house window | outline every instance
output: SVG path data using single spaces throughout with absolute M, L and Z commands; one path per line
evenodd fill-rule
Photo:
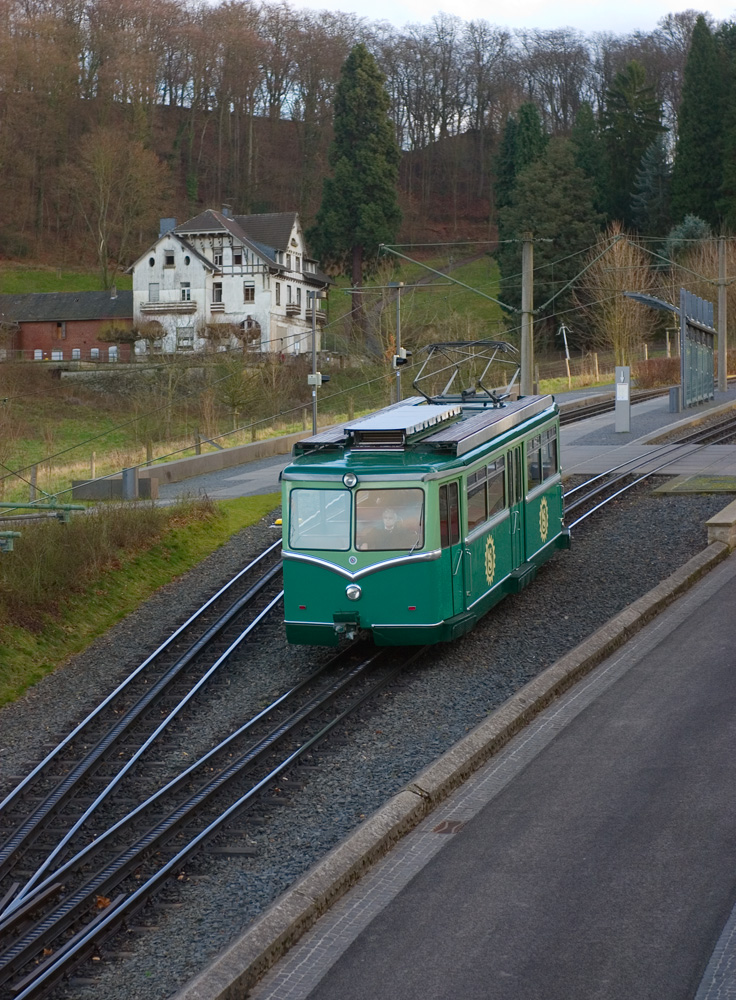
M 177 350 L 193 350 L 194 346 L 194 329 L 191 327 L 177 327 Z
M 300 255 L 296 255 L 295 258 L 295 268 L 298 272 L 301 268 L 301 259 Z
M 214 252 L 214 262 L 215 266 L 222 267 L 223 261 L 223 253 L 221 249 Z
M 118 362 L 118 349 L 117 345 L 113 345 L 108 348 L 108 362 Z
M 41 349 L 35 349 L 34 352 L 34 360 L 42 360 L 43 358 L 43 353 Z
M 281 301 L 281 286 L 280 282 L 275 282 L 275 304 L 280 307 Z
M 286 265 L 287 269 L 291 270 L 291 262 L 292 264 L 291 258 L 291 254 L 286 254 Z
M 155 265 L 155 259 L 154 257 L 150 257 L 149 260 L 149 265 L 150 267 L 154 267 Z
M 81 358 L 81 350 L 78 348 L 73 348 L 72 351 L 72 360 L 80 360 Z
M 245 303 L 251 303 L 255 301 L 255 286 L 251 283 L 244 283 L 243 290 Z
M 97 360 L 100 356 L 100 352 L 99 348 L 91 348 L 90 352 L 90 356 L 92 360 Z
M 148 301 L 152 303 L 159 302 L 159 293 L 160 285 L 157 283 L 149 283 L 149 296 Z
M 186 302 L 191 301 L 191 290 L 190 283 L 186 282 L 181 282 L 181 301 Z
M 301 291 L 302 291 L 300 286 L 298 286 L 296 290 L 296 298 L 297 304 L 300 308 L 301 306 Z
M 220 282 L 213 283 L 212 300 L 213 303 L 222 303 L 222 283 Z
M 51 361 L 63 361 L 63 350 L 56 349 L 51 351 Z
M 287 305 L 290 305 L 292 302 L 292 287 L 291 285 L 287 285 Z
M 175 260 L 173 251 L 167 251 L 165 254 L 165 262 L 164 266 L 168 268 L 175 266 Z
M 233 262 L 234 266 L 242 266 L 243 257 L 241 252 L 233 252 Z
M 62 321 L 63 322 L 57 322 L 56 327 L 56 339 L 63 340 L 61 339 L 66 339 L 66 323 Z

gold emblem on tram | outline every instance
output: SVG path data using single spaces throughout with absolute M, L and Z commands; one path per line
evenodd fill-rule
M 539 514 L 539 526 L 541 541 L 546 542 L 549 530 L 549 515 L 548 502 L 546 497 L 543 497 L 540 505 Z
M 495 574 L 496 556 L 495 544 L 493 537 L 489 535 L 486 542 L 485 551 L 485 573 L 487 582 L 489 586 L 492 584 Z

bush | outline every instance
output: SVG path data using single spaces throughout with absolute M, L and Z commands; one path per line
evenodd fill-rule
M 670 358 L 653 358 L 636 364 L 633 368 L 633 379 L 636 386 L 641 389 L 647 389 L 680 384 L 680 358 L 675 356 Z
M 104 573 L 120 566 L 122 560 L 150 547 L 171 527 L 214 515 L 214 506 L 208 499 L 184 501 L 169 507 L 141 504 L 130 505 L 122 504 L 107 505 L 73 517 L 67 524 L 54 519 L 24 525 L 21 537 L 16 539 L 12 555 L 0 556 L 0 620 L 34 630 L 41 629 L 44 616 L 56 612 L 66 595 L 82 592 Z

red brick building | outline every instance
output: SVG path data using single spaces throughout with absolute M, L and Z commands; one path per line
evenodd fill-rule
M 116 329 L 124 330 L 131 327 L 133 322 L 133 291 L 107 291 L 98 292 L 46 293 L 0 295 L 0 359 L 9 358 L 28 360 L 113 362 L 130 360 L 132 356 L 132 345 L 114 340 Z M 106 335 L 104 340 L 99 339 L 100 332 Z

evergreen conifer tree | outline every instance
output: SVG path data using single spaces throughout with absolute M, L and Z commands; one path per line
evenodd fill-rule
M 511 205 L 500 212 L 504 231 L 517 237 L 526 230 L 541 241 L 535 244 L 535 278 L 534 299 L 536 309 L 577 273 L 581 262 L 574 254 L 594 243 L 602 221 L 601 215 L 594 208 L 594 184 L 575 163 L 575 148 L 569 140 L 554 137 L 549 143 L 543 155 L 518 174 Z M 519 308 L 521 301 L 521 242 L 512 242 L 503 246 L 498 253 L 502 277 L 500 299 Z M 556 300 L 552 313 L 560 307 L 561 302 Z M 556 262 L 554 268 L 544 266 Z
M 576 115 L 570 137 L 574 147 L 574 156 L 576 164 L 594 184 L 595 192 L 595 209 L 600 212 L 605 212 L 607 206 L 609 170 L 605 148 L 597 121 L 590 103 L 583 101 Z
M 334 119 L 334 140 L 328 153 L 333 175 L 324 180 L 322 201 L 314 225 L 307 234 L 312 249 L 326 265 L 332 264 L 349 273 L 355 286 L 361 286 L 366 261 L 377 254 L 379 244 L 392 242 L 402 221 L 397 199 L 397 185 L 400 154 L 389 112 L 390 102 L 383 77 L 374 58 L 363 44 L 357 44 L 343 65 L 336 93 Z M 359 300 L 356 295 L 354 302 L 360 310 Z
M 724 98 L 722 148 L 722 166 L 721 195 L 718 206 L 719 214 L 727 229 L 733 231 L 736 227 L 736 24 L 732 23 L 722 24 L 714 36 L 721 60 L 723 75 Z
M 517 174 L 542 156 L 547 145 L 548 137 L 543 129 L 541 118 L 537 106 L 531 102 L 526 102 L 519 107 L 516 132 L 515 155 L 515 170 Z
M 494 161 L 494 169 L 495 177 L 494 192 L 495 208 L 498 213 L 510 204 L 516 177 L 516 154 L 517 122 L 515 116 L 511 115 L 506 120 L 499 145 L 499 149 Z
M 637 172 L 643 155 L 654 139 L 665 130 L 661 122 L 661 105 L 655 96 L 653 88 L 646 83 L 646 70 L 637 60 L 631 60 L 623 71 L 616 74 L 612 87 L 606 94 L 606 100 L 602 121 L 610 169 L 610 186 L 609 217 L 629 225 L 631 221 L 631 201 Z
M 665 235 L 671 223 L 670 202 L 671 170 L 665 136 L 659 136 L 645 152 L 635 179 L 635 192 L 632 198 L 631 215 L 640 233 L 648 235 Z
M 682 96 L 678 113 L 678 134 L 672 180 L 672 214 L 674 219 L 681 220 L 688 214 L 696 215 L 713 225 L 717 224 L 719 216 L 719 199 L 723 177 L 722 155 L 723 151 L 724 78 L 722 61 L 719 57 L 715 41 L 704 16 L 697 17 L 684 73 Z

